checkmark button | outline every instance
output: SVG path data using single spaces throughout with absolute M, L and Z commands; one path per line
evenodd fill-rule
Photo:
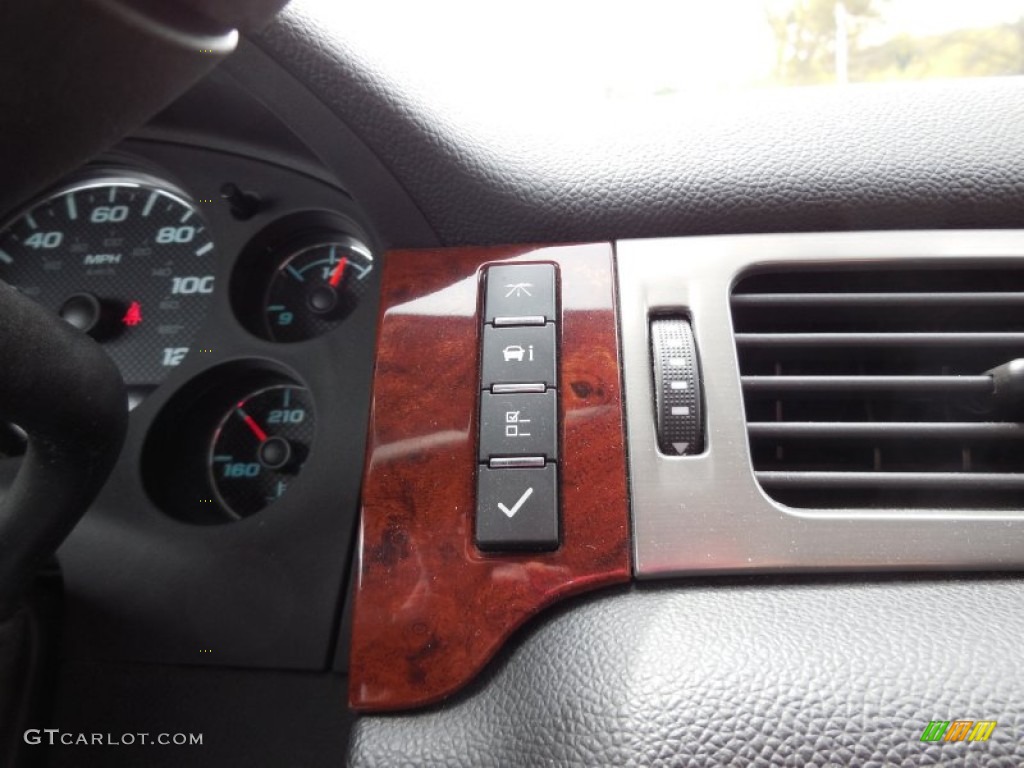
M 523 494 L 510 510 L 502 503 L 498 503 L 498 508 L 510 518 L 514 517 L 522 506 L 533 493 L 534 489 L 530 486 Z
M 480 467 L 477 486 L 476 527 L 475 541 L 479 549 L 490 552 L 531 550 L 540 551 L 556 549 L 559 543 L 559 517 L 557 499 L 557 469 L 553 463 L 534 468 L 500 468 Z

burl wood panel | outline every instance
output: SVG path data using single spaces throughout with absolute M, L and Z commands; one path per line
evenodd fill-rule
M 471 680 L 515 629 L 543 608 L 564 597 L 630 579 L 630 548 L 622 398 L 615 313 L 613 256 L 610 244 L 549 247 L 465 248 L 391 252 L 386 258 L 361 522 L 350 670 L 350 706 L 362 710 L 391 710 L 422 706 L 441 700 Z M 559 410 L 561 451 L 562 546 L 555 552 L 535 554 L 483 554 L 473 545 L 478 407 L 481 282 L 487 264 L 545 261 L 557 265 L 560 284 Z

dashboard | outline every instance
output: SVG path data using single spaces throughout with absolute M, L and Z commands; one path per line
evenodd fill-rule
M 51 691 L 38 722 L 75 732 L 201 730 L 208 740 L 184 758 L 197 765 L 577 764 L 901 764 L 963 762 L 965 748 L 1005 766 L 1021 764 L 1021 485 L 1016 360 L 1023 357 L 1024 87 L 1018 79 L 790 92 L 632 114 L 581 116 L 572 141 L 553 139 L 547 114 L 524 115 L 521 130 L 481 125 L 426 99 L 368 58 L 332 23 L 298 2 L 142 127 L 51 183 L 0 220 L 0 277 L 102 345 L 126 381 L 131 411 L 124 446 L 105 487 L 55 555 Z M 180 765 L 186 752 L 135 745 L 91 751 L 58 744 L 45 766 Z M 984 745 L 922 741 L 922 729 L 958 716 L 999 724 Z M 9 425 L 0 430 L 0 489 L 14 482 L 27 435 Z

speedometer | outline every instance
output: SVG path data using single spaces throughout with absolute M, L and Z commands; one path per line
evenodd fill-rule
M 95 178 L 62 188 L 30 208 L 0 230 L 0 277 L 102 343 L 119 368 L 129 388 L 139 394 L 159 383 L 169 370 L 182 362 L 203 322 L 214 287 L 215 246 L 203 218 L 185 194 L 157 180 L 143 175 Z

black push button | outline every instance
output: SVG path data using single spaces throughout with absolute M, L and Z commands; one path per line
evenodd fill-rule
M 484 326 L 483 345 L 482 386 L 489 389 L 493 384 L 510 383 L 542 383 L 550 387 L 556 386 L 555 326 L 550 323 L 544 326 L 500 328 Z
M 485 466 L 480 468 L 478 477 L 476 523 L 476 542 L 479 549 L 486 551 L 531 550 L 553 550 L 559 546 L 559 528 L 557 494 L 557 475 L 555 466 L 550 464 L 542 468 L 532 469 L 491 469 Z
M 479 459 L 485 463 L 490 457 L 515 456 L 542 456 L 551 460 L 557 459 L 557 436 L 556 393 L 550 390 L 540 394 L 516 394 L 498 395 L 483 391 L 481 399 L 480 440 Z
M 549 264 L 525 264 L 515 265 L 492 266 L 487 270 L 485 309 L 485 321 L 489 323 L 521 325 L 555 321 L 555 267 Z

